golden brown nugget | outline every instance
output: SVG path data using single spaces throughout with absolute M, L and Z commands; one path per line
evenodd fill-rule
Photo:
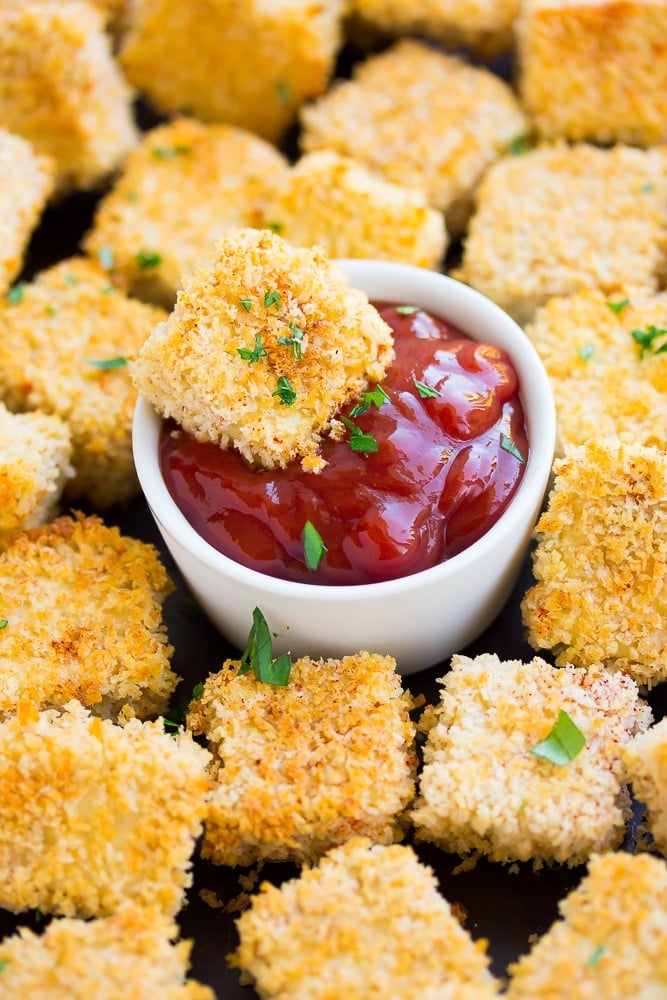
M 390 260 L 433 269 L 441 263 L 447 244 L 447 234 L 443 215 L 429 206 L 422 193 L 386 181 L 351 158 L 324 150 L 303 156 L 289 172 L 277 197 L 269 203 L 266 216 L 267 224 L 295 246 L 322 246 L 332 258 L 365 258 Z
M 356 67 L 350 80 L 338 82 L 324 95 L 300 111 L 302 149 L 307 153 L 326 148 L 353 158 L 391 182 L 420 190 L 432 206 L 444 212 L 449 233 L 459 233 L 467 221 L 472 194 L 484 172 L 529 126 L 510 87 L 494 73 L 452 55 L 446 55 L 412 39 L 403 39 L 381 54 L 370 56 Z
M 413 701 L 403 690 L 393 658 L 363 651 L 337 660 L 313 660 L 305 656 L 293 663 L 289 682 L 284 688 L 257 681 L 252 673 L 239 674 L 240 661 L 229 660 L 206 681 L 201 699 L 191 704 L 187 724 L 195 735 L 205 735 L 213 755 L 210 771 L 213 787 L 201 853 L 216 864 L 247 865 L 261 859 L 313 861 L 326 850 L 358 833 L 385 844 L 401 838 L 405 821 L 404 812 L 413 795 L 415 770 L 414 727 L 408 716 Z
M 119 164 L 138 139 L 132 108 L 132 94 L 113 57 L 109 38 L 105 33 L 103 15 L 93 4 L 79 0 L 63 0 L 59 4 L 48 0 L 24 0 L 0 6 L 0 124 L 31 141 L 38 152 L 52 156 L 56 165 L 57 186 L 60 192 L 98 187 Z
M 0 301 L 0 397 L 12 411 L 39 409 L 59 416 L 69 427 L 72 439 L 75 476 L 67 484 L 67 496 L 71 501 L 82 497 L 99 510 L 134 496 L 139 489 L 132 456 L 131 426 L 136 394 L 131 382 L 127 360 L 135 353 L 166 312 L 129 298 L 112 284 L 108 274 L 98 262 L 80 257 L 64 260 L 38 275 L 34 281 L 17 285 L 7 299 Z
M 435 843 L 447 852 L 488 856 L 493 861 L 508 862 L 532 860 L 538 868 L 545 863 L 581 864 L 592 852 L 607 849 L 621 842 L 630 806 L 620 748 L 635 733 L 646 729 L 652 720 L 651 709 L 639 698 L 636 684 L 629 677 L 567 666 L 560 670 L 538 658 L 527 663 L 500 660 L 495 654 L 482 654 L 474 658 L 454 655 L 450 670 L 441 680 L 441 698 L 427 740 L 417 802 L 411 815 L 419 839 Z M 570 759 L 558 763 L 533 752 L 550 734 L 564 711 L 585 739 L 585 745 Z
M 120 1000 L 125 997 L 140 1000 L 216 1000 L 211 989 L 187 978 L 191 941 L 177 941 L 178 929 L 174 923 L 153 910 L 126 903 L 110 916 L 88 921 L 66 918 L 51 921 L 42 934 L 38 935 L 25 926 L 0 943 L 1 988 L 3 1000 L 19 1000 L 28 996 L 38 1000 L 92 1000 Z
M 216 239 L 231 225 L 258 225 L 267 199 L 272 196 L 287 170 L 287 161 L 272 145 L 247 131 L 228 124 L 209 125 L 182 117 L 146 132 L 140 145 L 126 157 L 121 175 L 97 207 L 93 225 L 84 240 L 84 249 L 92 255 L 111 253 L 114 273 L 119 273 L 133 294 L 172 307 L 183 274 L 192 271 L 205 262 Z M 147 253 L 153 254 L 154 265 L 146 268 Z
M 526 593 L 521 606 L 527 638 L 534 649 L 551 649 L 557 663 L 624 671 L 641 684 L 651 686 L 667 678 L 667 583 L 664 571 L 667 548 L 667 454 L 661 449 L 622 442 L 617 439 L 593 440 L 569 451 L 554 464 L 555 480 L 546 509 L 537 524 L 532 566 L 536 582 Z
M 499 304 L 524 325 L 550 297 L 572 294 L 586 287 L 598 287 L 606 294 L 612 294 L 622 287 L 656 292 L 664 263 L 666 239 L 667 151 L 662 148 L 644 150 L 621 146 L 603 150 L 584 143 L 572 146 L 556 143 L 503 159 L 488 170 L 476 194 L 476 207 L 465 240 L 461 267 L 453 273 Z
M 645 733 L 637 736 L 623 748 L 623 758 L 635 796 L 646 806 L 648 827 L 659 850 L 667 857 L 667 716 Z
M 172 916 L 182 907 L 186 888 L 191 884 L 191 856 L 204 819 L 209 782 L 204 773 L 209 754 L 184 733 L 172 737 L 163 731 L 162 722 L 143 722 L 133 718 L 123 727 L 90 715 L 85 708 L 73 700 L 62 712 L 51 710 L 39 713 L 31 704 L 20 702 L 17 714 L 0 724 L 0 905 L 13 913 L 37 908 L 44 913 L 83 917 L 110 915 L 127 901 Z
M 305 468 L 320 469 L 324 460 L 317 454 L 322 435 L 330 429 L 337 410 L 372 382 L 380 382 L 394 355 L 392 331 L 361 291 L 349 288 L 344 272 L 319 248 L 295 248 L 268 230 L 230 229 L 219 241 L 206 265 L 185 279 L 174 310 L 166 321 L 158 325 L 141 349 L 132 368 L 133 384 L 163 417 L 171 417 L 196 438 L 235 448 L 249 461 L 271 469 L 300 458 Z
M 617 142 L 646 147 L 667 141 L 667 65 L 660 55 L 667 32 L 667 8 L 661 0 L 574 0 L 528 0 L 523 5 L 516 26 L 519 92 L 523 106 L 539 133 L 546 137 L 565 137 L 574 141 L 586 140 L 607 144 Z
M 0 555 L 0 618 L 5 625 L 0 631 L 0 719 L 14 712 L 20 698 L 27 698 L 42 708 L 62 706 L 74 697 L 97 714 L 105 717 L 128 713 L 144 717 L 163 711 L 178 679 L 169 667 L 171 652 L 162 618 L 162 600 L 174 588 L 153 545 L 122 535 L 117 527 L 107 527 L 96 517 L 61 517 L 52 524 L 10 537 Z
M 41 217 L 44 208 L 53 191 L 55 170 L 55 163 L 50 157 L 38 155 L 29 142 L 0 128 L 0 294 L 5 294 L 23 266 L 25 254 L 29 240 Z
M 667 450 L 667 354 L 659 352 L 667 337 L 667 294 L 619 291 L 610 295 L 596 289 L 585 289 L 570 296 L 554 297 L 538 310 L 533 320 L 525 329 L 541 357 L 550 379 L 556 401 L 558 434 L 557 453 L 562 455 L 566 447 L 581 445 L 593 437 L 617 437 L 625 441 L 660 447 Z
M 667 867 L 663 861 L 645 854 L 634 855 L 618 852 L 590 858 L 587 877 L 560 904 L 561 918 L 538 940 L 529 953 L 510 966 L 508 1000 L 615 1000 L 621 997 L 659 998 L 667 994 Z
M 248 5 L 229 0 L 191 0 L 186 5 L 179 0 L 134 0 L 127 11 L 127 26 L 119 57 L 129 81 L 162 113 L 184 112 L 208 122 L 230 122 L 275 142 L 281 139 L 304 101 L 322 93 L 328 85 L 342 41 L 341 24 L 344 5 L 341 0 L 315 4 L 308 0 L 256 0 Z

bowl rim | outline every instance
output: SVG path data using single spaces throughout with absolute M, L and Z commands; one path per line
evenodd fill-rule
M 140 485 L 152 514 L 158 524 L 192 556 L 213 571 L 257 591 L 301 602 L 328 601 L 334 604 L 348 602 L 352 598 L 379 598 L 446 581 L 470 564 L 482 559 L 485 551 L 492 551 L 500 535 L 520 540 L 524 534 L 526 514 L 542 503 L 554 457 L 556 437 L 556 415 L 551 384 L 537 351 L 517 322 L 491 300 L 470 286 L 441 272 L 393 262 L 346 258 L 335 261 L 346 273 L 350 287 L 364 288 L 364 274 L 381 268 L 390 288 L 400 279 L 414 281 L 417 289 L 431 287 L 431 295 L 436 284 L 468 300 L 468 306 L 489 323 L 498 323 L 515 333 L 524 359 L 520 367 L 531 365 L 531 376 L 540 384 L 532 388 L 540 396 L 540 410 L 527 411 L 521 376 L 519 389 L 529 433 L 529 455 L 519 487 L 498 520 L 476 541 L 449 559 L 417 572 L 389 580 L 368 583 L 337 585 L 299 582 L 271 576 L 245 566 L 216 549 L 193 528 L 170 494 L 160 471 L 158 449 L 162 418 L 148 401 L 139 395 L 136 401 L 132 424 L 132 444 L 135 466 Z M 405 296 L 395 297 L 390 291 L 381 295 L 384 302 L 406 302 Z M 454 320 L 470 336 L 474 336 L 460 321 Z M 518 360 L 508 351 L 515 368 Z M 530 426 L 537 419 L 539 427 Z M 369 298 L 381 298 L 371 293 Z M 413 296 L 419 298 L 419 289 Z

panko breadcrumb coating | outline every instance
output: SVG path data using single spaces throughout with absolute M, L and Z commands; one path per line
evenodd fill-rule
M 110 915 L 127 901 L 173 916 L 182 907 L 185 890 L 191 883 L 191 856 L 204 819 L 209 783 L 204 771 L 210 755 L 186 734 L 166 735 L 160 722 L 143 722 L 133 718 L 123 727 L 91 715 L 74 700 L 61 713 L 54 709 L 39 713 L 30 703 L 20 702 L 16 715 L 0 724 L 0 906 L 14 913 L 38 907 L 41 912 L 83 917 Z
M 583 144 L 571 146 L 555 143 L 502 159 L 488 170 L 476 193 L 476 207 L 465 239 L 462 264 L 454 275 L 488 296 L 523 324 L 552 296 L 572 294 L 586 287 L 598 287 L 607 295 L 623 287 L 656 291 L 664 262 L 666 244 L 667 152 L 663 147 L 645 150 L 621 146 L 605 149 Z
M 57 417 L 36 411 L 24 414 L 13 414 L 0 402 L 0 537 L 7 532 L 41 525 L 55 517 L 66 480 L 74 473 L 70 463 L 72 449 L 69 430 L 66 424 Z
M 635 796 L 647 807 L 647 817 L 648 827 L 659 850 L 667 857 L 667 716 L 645 733 L 635 737 L 623 749 L 623 758 Z
M 185 279 L 170 318 L 157 326 L 140 351 L 131 371 L 136 389 L 165 417 L 171 417 L 196 438 L 234 447 L 248 460 L 272 468 L 301 457 L 303 466 L 317 471 L 323 463 L 317 449 L 337 410 L 360 393 L 369 381 L 380 382 L 394 355 L 392 333 L 363 292 L 349 288 L 344 274 L 321 248 L 295 248 L 269 230 L 231 229 L 219 240 L 207 265 Z
M 580 445 L 594 437 L 618 437 L 625 441 L 667 448 L 667 354 L 658 352 L 661 342 L 667 339 L 667 295 L 619 291 L 610 296 L 597 289 L 585 289 L 575 295 L 551 298 L 525 329 L 541 357 L 550 379 L 556 403 L 558 422 L 558 452 L 561 456 L 566 447 Z M 644 348 L 637 338 L 653 329 L 665 331 L 666 337 L 657 336 L 652 347 Z
M 191 703 L 187 726 L 197 735 L 205 735 L 214 757 L 210 770 L 214 786 L 206 822 L 202 854 L 217 864 L 246 865 L 262 859 L 312 861 L 328 849 L 358 833 L 385 844 L 401 838 L 405 821 L 404 812 L 414 793 L 415 752 L 414 727 L 408 716 L 413 700 L 403 691 L 393 658 L 363 651 L 337 660 L 298 659 L 293 663 L 288 686 L 278 687 L 257 681 L 252 673 L 238 674 L 239 661 L 229 660 L 206 681 L 201 699 Z
M 663 143 L 667 140 L 667 62 L 663 57 L 664 40 L 667 33 L 667 7 L 663 0 L 528 0 L 522 4 L 516 27 L 519 92 L 523 106 L 539 133 L 547 137 L 565 137 L 574 141 L 587 140 L 604 144 L 616 142 L 645 146 Z
M 79 0 L 24 0 L 20 3 L 0 4 L 0 125 L 31 141 L 38 152 L 52 156 L 56 165 L 57 186 L 60 192 L 98 187 L 119 164 L 138 139 L 132 106 L 132 94 L 112 55 L 110 39 L 104 30 L 104 16 L 93 4 Z
M 448 242 L 443 214 L 429 206 L 421 193 L 384 180 L 381 175 L 371 172 L 357 161 L 330 151 L 324 150 L 303 156 L 290 171 L 278 195 L 267 207 L 267 223 L 295 246 L 323 246 L 331 257 L 384 259 L 429 268 L 437 268 L 443 257 Z
M 165 311 L 129 298 L 112 284 L 108 274 L 97 261 L 71 257 L 42 272 L 34 281 L 19 285 L 7 299 L 0 301 L 0 397 L 12 411 L 39 409 L 59 416 L 69 427 L 72 438 L 75 475 L 65 489 L 70 500 L 83 497 L 100 510 L 136 495 L 139 489 L 132 456 L 131 425 L 136 396 L 126 361 L 137 351 Z
M 447 55 L 412 39 L 402 39 L 382 53 L 368 57 L 355 68 L 351 79 L 335 83 L 325 95 L 304 107 L 300 113 L 302 130 L 299 142 L 306 153 L 326 148 L 353 158 L 395 183 L 420 190 L 432 206 L 444 212 L 449 232 L 458 234 L 467 220 L 473 191 L 487 168 L 508 148 L 514 139 L 528 131 L 527 122 L 509 85 L 496 74 L 453 55 Z
M 187 978 L 191 941 L 172 942 L 178 938 L 178 929 L 172 921 L 153 910 L 126 903 L 110 916 L 89 921 L 67 918 L 52 920 L 40 936 L 25 926 L 0 943 L 0 992 L 4 1000 L 23 1000 L 28 997 L 38 1000 L 119 1000 L 126 998 L 137 1000 L 216 1000 L 212 989 Z
M 622 997 L 658 998 L 667 995 L 667 867 L 662 860 L 646 855 L 620 852 L 591 857 L 586 878 L 559 904 L 561 918 L 538 940 L 529 953 L 510 966 L 508 1000 L 616 1000 Z
M 75 697 L 99 716 L 116 716 L 122 709 L 143 717 L 163 711 L 178 679 L 169 666 L 172 649 L 168 644 L 161 607 L 164 597 L 173 587 L 153 545 L 122 535 L 117 527 L 105 526 L 97 517 L 61 517 L 51 524 L 12 536 L 0 554 L 0 619 L 7 623 L 0 631 L 0 719 L 14 712 L 19 699 L 27 698 L 42 708 L 61 706 Z
M 252 0 L 243 4 L 230 0 L 133 0 L 126 14 L 126 27 L 119 58 L 129 81 L 162 113 L 186 112 L 207 122 L 228 122 L 253 131 L 271 141 L 279 141 L 293 121 L 300 106 L 306 100 L 322 93 L 328 85 L 342 41 L 343 0 L 314 3 L 310 0 Z
M 287 160 L 272 145 L 249 132 L 227 124 L 209 125 L 182 117 L 146 132 L 139 147 L 128 155 L 121 174 L 110 191 L 98 204 L 92 228 L 84 238 L 84 249 L 93 256 L 111 251 L 114 273 L 120 273 L 134 295 L 172 307 L 182 275 L 205 263 L 216 239 L 231 225 L 258 225 L 267 197 L 272 196 L 287 170 Z M 152 267 L 143 266 L 147 250 L 160 257 Z
M 667 678 L 667 580 L 664 569 L 667 556 L 667 453 L 657 448 L 625 443 L 617 439 L 593 440 L 570 450 L 554 464 L 555 482 L 547 506 L 536 527 L 537 543 L 533 553 L 533 573 L 537 582 L 524 594 L 522 612 L 528 640 L 534 649 L 552 649 L 558 664 L 572 663 L 584 667 L 599 666 L 626 672 L 639 683 L 651 686 Z
M 485 940 L 473 942 L 467 931 L 463 929 L 438 889 L 431 869 L 420 862 L 411 847 L 375 845 L 360 836 L 328 853 L 317 866 L 276 887 L 265 881 L 237 924 L 241 944 L 231 960 L 253 977 L 255 988 L 262 1000 L 330 1000 L 344 997 L 353 1000 L 484 1000 L 498 995 L 498 986 L 488 970 Z
M 0 128 L 0 294 L 7 292 L 11 283 L 23 266 L 25 252 L 31 236 L 41 217 L 44 208 L 53 191 L 55 170 L 55 163 L 50 157 L 38 155 L 29 142 Z M 2 85 L 0 80 L 0 95 Z
M 581 864 L 593 852 L 607 849 L 621 842 L 630 810 L 620 747 L 635 733 L 646 729 L 652 720 L 651 710 L 639 697 L 636 683 L 625 675 L 565 666 L 561 670 L 536 657 L 528 663 L 501 660 L 495 654 L 482 654 L 474 658 L 454 655 L 449 672 L 442 679 L 441 700 L 426 742 L 418 799 L 411 816 L 419 839 L 433 842 L 449 853 L 486 855 L 495 862 L 534 861 L 538 867 L 545 863 Z M 549 735 L 563 710 L 585 737 L 585 747 L 571 760 L 561 765 L 531 753 Z

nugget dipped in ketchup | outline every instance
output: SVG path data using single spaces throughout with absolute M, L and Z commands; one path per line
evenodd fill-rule
M 236 229 L 223 235 L 207 265 L 185 281 L 171 316 L 156 327 L 131 367 L 136 388 L 165 419 L 160 442 L 162 474 L 174 501 L 199 534 L 230 558 L 268 575 L 307 583 L 337 585 L 374 583 L 413 574 L 452 557 L 485 533 L 507 506 L 523 475 L 528 447 L 517 376 L 504 350 L 484 342 L 484 330 L 476 341 L 415 303 L 370 302 L 365 293 L 349 287 L 344 272 L 319 249 L 295 248 L 269 230 Z

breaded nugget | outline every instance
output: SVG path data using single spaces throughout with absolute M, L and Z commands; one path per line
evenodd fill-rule
M 510 966 L 508 1000 L 617 1000 L 622 997 L 660 998 L 667 994 L 667 867 L 663 861 L 645 854 L 633 855 L 620 852 L 591 857 L 587 876 L 559 905 L 561 916 L 527 954 Z
M 462 266 L 454 274 L 495 301 L 521 323 L 529 322 L 537 308 L 553 296 L 570 294 L 585 287 L 600 287 L 607 295 L 623 287 L 656 291 L 659 273 L 663 269 L 666 241 L 667 153 L 665 149 L 640 150 L 624 146 L 603 149 L 584 144 L 570 146 L 555 143 L 506 158 L 490 167 L 476 193 L 477 206 L 464 243 Z
M 109 915 L 127 901 L 173 916 L 179 910 L 191 880 L 191 856 L 204 819 L 209 783 L 204 770 L 210 755 L 185 733 L 170 737 L 163 730 L 162 723 L 131 720 L 123 727 L 91 715 L 75 700 L 60 713 L 56 709 L 39 713 L 31 704 L 20 702 L 17 714 L 0 724 L 0 906 L 14 913 L 38 907 L 42 912 L 84 917 Z
M 610 296 L 597 289 L 585 289 L 570 296 L 551 298 L 536 314 L 525 330 L 544 362 L 554 393 L 558 419 L 558 453 L 562 455 L 565 447 L 582 444 L 593 437 L 618 437 L 625 441 L 657 446 L 667 450 L 667 354 L 659 352 L 660 344 L 667 340 L 667 294 L 625 293 L 622 289 Z
M 313 3 L 309 0 L 254 0 L 250 4 L 230 0 L 134 0 L 127 11 L 127 23 L 119 58 L 129 81 L 162 113 L 184 112 L 208 122 L 230 122 L 274 141 L 281 139 L 304 101 L 323 92 L 327 87 L 342 40 L 341 24 L 344 0 Z
M 326 850 L 358 833 L 385 844 L 402 838 L 405 808 L 413 797 L 415 768 L 414 727 L 408 716 L 413 701 L 403 690 L 393 658 L 363 651 L 337 660 L 312 660 L 306 656 L 293 663 L 288 685 L 279 687 L 257 681 L 252 673 L 239 674 L 239 661 L 227 660 L 219 672 L 208 677 L 200 700 L 191 703 L 187 726 L 196 734 L 205 735 L 214 756 L 210 771 L 214 786 L 206 823 L 202 854 L 217 864 L 246 865 L 262 859 L 312 861 Z
M 382 176 L 368 170 L 356 160 L 325 150 L 303 156 L 290 171 L 279 194 L 268 206 L 266 218 L 268 224 L 295 246 L 322 245 L 331 257 L 385 259 L 434 269 L 442 260 L 448 242 L 443 214 L 430 207 L 420 192 L 383 180 Z
M 125 707 L 141 717 L 163 711 L 178 679 L 169 667 L 171 652 L 162 618 L 161 603 L 173 587 L 153 545 L 122 535 L 117 527 L 107 527 L 96 517 L 59 518 L 52 524 L 13 536 L 0 554 L 0 618 L 5 623 L 0 632 L 0 718 L 13 713 L 20 698 L 27 698 L 43 708 L 61 706 L 75 697 L 100 716 L 115 716 Z
M 0 990 L 3 1000 L 63 1000 L 64 996 L 71 1000 L 158 1000 L 216 1000 L 212 989 L 186 978 L 191 942 L 182 940 L 172 944 L 178 937 L 178 929 L 173 922 L 153 910 L 126 903 L 110 916 L 88 921 L 66 918 L 51 921 L 40 936 L 25 927 L 0 943 Z
M 56 515 L 61 495 L 66 481 L 73 473 L 70 461 L 72 451 L 70 434 L 67 425 L 57 417 L 36 411 L 24 414 L 13 414 L 0 402 L 0 535 L 13 530 L 35 527 L 49 521 Z
M 667 34 L 667 7 L 662 0 L 528 0 L 522 6 L 516 29 L 518 64 L 518 88 L 523 106 L 540 135 L 604 143 L 617 142 L 643 146 L 664 143 L 667 139 L 667 62 L 663 56 L 664 39 Z
M 100 510 L 137 494 L 138 486 L 131 450 L 131 423 L 136 396 L 126 361 L 140 347 L 156 323 L 166 316 L 164 311 L 129 298 L 111 284 L 108 274 L 96 261 L 75 257 L 52 266 L 30 283 L 20 283 L 0 305 L 0 398 L 14 411 L 37 409 L 57 415 L 68 424 L 72 436 L 75 477 L 66 485 L 69 499 L 83 497 Z
M 241 944 L 231 960 L 253 977 L 255 987 L 262 1000 L 328 1000 L 345 997 L 349 1000 L 481 1000 L 499 995 L 498 985 L 489 972 L 485 940 L 474 942 L 453 914 L 447 901 L 440 895 L 432 870 L 420 862 L 411 847 L 374 845 L 363 837 L 356 837 L 327 854 L 318 865 L 277 888 L 266 881 L 237 922 Z
M 181 118 L 146 132 L 141 145 L 128 156 L 120 176 L 107 196 L 98 204 L 93 224 L 83 243 L 84 249 L 94 255 L 111 251 L 114 273 L 120 273 L 134 295 L 172 306 L 183 273 L 190 272 L 205 262 L 215 241 L 231 225 L 257 225 L 264 205 L 287 170 L 287 161 L 272 145 L 247 131 L 228 124 L 206 125 L 193 119 Z M 154 266 L 145 268 L 146 250 L 159 256 Z
M 563 863 L 572 866 L 582 863 L 592 852 L 607 849 L 621 842 L 630 810 L 620 748 L 635 732 L 645 730 L 652 720 L 651 710 L 639 697 L 636 683 L 627 676 L 566 666 L 561 670 L 536 657 L 528 663 L 501 660 L 494 654 L 482 654 L 474 658 L 454 655 L 450 670 L 442 679 L 441 699 L 426 744 L 418 798 L 412 816 L 418 839 L 431 841 L 450 853 L 483 855 L 500 862 L 533 860 L 538 868 L 544 863 Z M 532 752 L 554 730 L 562 710 L 585 738 L 585 745 L 573 758 L 559 764 Z
M 269 230 L 231 229 L 219 240 L 207 265 L 185 279 L 170 317 L 157 326 L 140 351 L 131 371 L 136 389 L 165 417 L 171 417 L 198 439 L 235 447 L 247 460 L 271 468 L 301 457 L 303 466 L 316 470 L 323 465 L 317 449 L 337 410 L 364 389 L 368 381 L 380 382 L 394 355 L 392 333 L 363 292 L 349 288 L 344 274 L 321 248 L 295 248 Z
M 53 190 L 54 183 L 55 163 L 50 157 L 37 155 L 29 142 L 0 128 L 0 221 L 2 237 L 0 241 L 0 294 L 7 292 L 11 283 L 23 266 L 25 252 L 30 238 L 40 219 L 45 205 Z M 0 93 L 3 84 L 0 80 Z
M 667 857 L 667 716 L 646 732 L 632 739 L 623 749 L 623 758 L 635 796 L 647 807 L 647 820 L 649 829 L 659 850 Z
M 508 148 L 512 141 L 527 131 L 528 124 L 509 86 L 502 79 L 481 66 L 473 66 L 457 56 L 446 55 L 412 39 L 403 39 L 381 54 L 370 56 L 355 68 L 352 79 L 336 83 L 324 96 L 301 109 L 301 148 L 308 153 L 325 148 L 356 159 L 394 183 L 420 190 L 432 206 L 444 212 L 450 233 L 459 233 L 468 218 L 472 193 L 486 169 Z
M 572 663 L 583 667 L 599 666 L 629 673 L 638 683 L 652 685 L 667 678 L 667 580 L 664 569 L 667 556 L 667 453 L 657 448 L 625 443 L 617 439 L 593 440 L 570 450 L 554 464 L 555 482 L 547 506 L 536 527 L 537 542 L 533 554 L 533 571 L 537 583 L 526 592 L 521 607 L 528 641 L 536 649 L 552 649 L 558 664 Z
M 56 162 L 58 191 L 97 187 L 119 164 L 138 139 L 132 108 L 132 94 L 112 56 L 110 40 L 104 30 L 104 18 L 93 4 L 79 0 L 24 0 L 20 3 L 0 4 L 0 125 L 31 141 L 39 153 L 49 154 Z

